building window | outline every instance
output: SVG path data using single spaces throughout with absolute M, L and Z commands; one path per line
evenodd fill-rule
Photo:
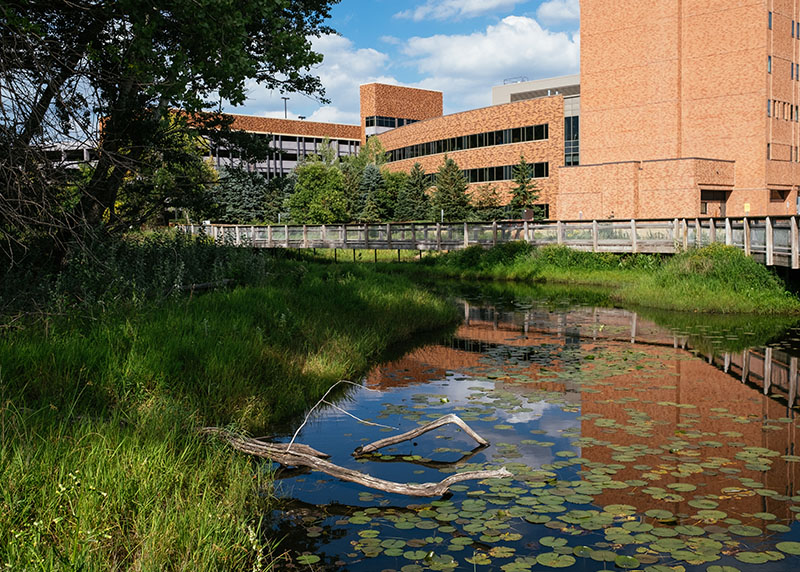
M 768 56 L 768 73 L 772 73 L 772 57 L 770 56 Z
M 789 191 L 779 190 L 770 190 L 770 203 L 781 203 L 785 201 L 789 194 Z
M 768 14 L 768 27 L 771 31 L 773 28 L 773 13 L 770 11 Z
M 767 116 L 770 117 L 771 117 L 771 100 L 768 100 L 767 103 Z
M 767 158 L 768 160 L 771 159 L 771 144 L 769 143 L 767 143 Z

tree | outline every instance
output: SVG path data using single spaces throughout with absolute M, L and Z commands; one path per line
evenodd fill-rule
M 256 172 L 251 172 L 238 168 L 225 169 L 220 173 L 219 182 L 212 189 L 212 194 L 217 206 L 217 211 L 213 217 L 220 222 L 231 224 L 240 224 L 256 222 L 276 222 L 283 206 L 286 178 L 280 177 L 268 181 L 264 176 Z
M 295 174 L 294 192 L 288 200 L 292 222 L 304 224 L 327 224 L 347 221 L 347 199 L 344 192 L 342 172 L 334 166 L 330 166 L 319 160 L 309 160 L 296 167 Z
M 526 162 L 524 155 L 522 155 L 519 164 L 515 165 L 513 169 L 513 181 L 515 185 L 512 190 L 512 196 L 509 206 L 509 218 L 521 218 L 526 209 L 534 211 L 534 215 L 536 215 L 535 201 L 538 200 L 539 194 L 535 182 L 532 181 L 533 173 L 532 165 Z
M 501 201 L 500 196 L 492 184 L 484 184 L 477 187 L 472 193 L 471 200 L 476 212 L 475 213 L 478 220 L 490 221 L 499 220 L 504 218 L 505 210 L 501 205 Z
M 227 124 L 219 114 L 204 112 L 218 108 L 218 101 L 244 102 L 249 82 L 254 81 L 267 88 L 322 96 L 320 79 L 306 72 L 323 59 L 311 49 L 311 39 L 331 31 L 323 24 L 336 0 L 232 0 L 224 2 L 198 2 L 194 0 L 167 0 L 157 3 L 134 0 L 73 0 L 69 2 L 29 0 L 3 2 L 0 8 L 0 91 L 3 95 L 0 116 L 0 232 L 6 242 L 22 244 L 30 233 L 42 233 L 62 240 L 65 232 L 105 224 L 106 230 L 122 230 L 138 221 L 125 219 L 115 210 L 122 187 L 158 161 L 163 132 L 176 108 L 184 111 L 188 119 L 179 125 L 186 132 L 218 131 Z M 64 170 L 49 166 L 45 150 L 64 141 L 94 147 L 97 158 L 90 178 L 77 187 L 73 196 L 63 197 Z M 101 130 L 94 129 L 100 117 Z
M 462 171 L 454 160 L 445 155 L 443 163 L 438 170 L 434 192 L 430 201 L 434 220 L 439 220 L 441 216 L 444 221 L 466 221 L 470 216 L 472 211 L 469 197 L 467 193 L 468 184 Z
M 382 172 L 384 180 L 384 191 L 378 205 L 381 212 L 381 219 L 386 221 L 395 220 L 399 197 L 407 182 L 409 176 L 405 172 L 399 171 L 395 172 L 384 169 Z
M 379 203 L 383 197 L 385 186 L 383 176 L 379 168 L 374 163 L 370 163 L 365 166 L 361 177 L 360 188 L 361 199 L 364 205 L 362 211 L 359 215 L 360 220 L 368 222 L 376 222 L 380 220 L 382 214 Z M 370 218 L 368 220 L 364 218 L 366 212 Z
M 427 192 L 431 185 L 428 177 L 423 170 L 419 163 L 415 163 L 412 168 L 404 185 L 398 194 L 398 199 L 395 214 L 395 220 L 404 221 L 421 221 L 429 219 L 430 213 L 429 198 Z

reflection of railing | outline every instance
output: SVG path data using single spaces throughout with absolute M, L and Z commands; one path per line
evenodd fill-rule
M 512 221 L 486 223 L 433 223 L 425 224 L 403 223 L 342 225 L 279 225 L 265 226 L 223 225 L 185 225 L 178 227 L 191 234 L 203 234 L 221 242 L 264 248 L 330 248 L 428 250 L 455 250 L 475 245 L 490 246 L 511 241 L 525 241 L 537 245 L 558 244 L 585 251 L 622 253 L 671 253 L 716 242 L 736 246 L 763 264 L 800 268 L 800 237 L 798 231 L 798 217 L 778 217 L 704 219 L 569 221 L 547 222 Z
M 501 311 L 491 307 L 472 306 L 464 301 L 465 325 L 479 330 L 474 346 L 469 345 L 462 331 L 458 349 L 468 351 L 483 352 L 487 343 L 517 347 L 529 344 L 525 339 L 515 339 L 507 334 L 513 332 L 525 335 L 540 333 L 563 339 L 565 344 L 604 341 L 626 342 L 651 346 L 671 346 L 675 348 L 689 349 L 689 337 L 685 335 L 676 335 L 646 320 L 641 320 L 635 312 L 599 308 L 579 309 L 562 313 L 538 312 L 534 310 L 518 311 Z M 762 390 L 764 395 L 785 400 L 789 408 L 800 404 L 800 372 L 798 368 L 798 358 L 771 347 L 749 349 L 739 353 L 729 352 L 707 357 L 708 362 L 726 373 Z M 501 334 L 494 339 L 488 332 Z

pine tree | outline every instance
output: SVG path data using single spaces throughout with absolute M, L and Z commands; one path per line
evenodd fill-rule
M 467 192 L 468 184 L 462 171 L 454 160 L 445 155 L 444 161 L 438 171 L 434 193 L 431 199 L 432 214 L 435 220 L 442 219 L 449 222 L 458 221 L 467 221 L 472 213 L 469 196 Z
M 360 183 L 360 191 L 363 207 L 359 217 L 360 220 L 364 220 L 364 212 L 369 213 L 371 219 L 367 222 L 376 222 L 381 219 L 381 213 L 379 204 L 384 188 L 384 181 L 383 176 L 379 168 L 373 163 L 369 163 L 364 168 Z M 367 203 L 371 201 L 371 206 Z
M 509 204 L 509 218 L 520 218 L 523 216 L 525 209 L 533 210 L 536 215 L 535 201 L 539 198 L 538 188 L 532 180 L 533 176 L 533 169 L 531 164 L 526 161 L 524 155 L 521 155 L 520 163 L 514 166 L 513 171 L 513 179 L 515 186 L 512 190 L 512 198 Z
M 476 212 L 475 214 L 477 219 L 483 221 L 490 221 L 504 219 L 505 209 L 499 205 L 501 200 L 499 194 L 493 185 L 487 183 L 479 186 L 474 190 L 471 196 L 471 200 Z
M 429 179 L 419 163 L 415 163 L 412 168 L 406 181 L 404 186 L 400 189 L 394 219 L 400 221 L 422 221 L 429 218 L 429 198 L 427 192 L 430 187 Z
M 374 193 L 370 192 L 367 196 L 364 203 L 364 207 L 359 217 L 362 222 L 369 223 L 377 223 L 381 220 L 379 207 L 375 199 Z

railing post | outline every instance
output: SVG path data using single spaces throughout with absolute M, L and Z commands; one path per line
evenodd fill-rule
M 766 266 L 774 266 L 774 230 L 771 218 L 767 216 L 765 220 L 766 222 L 765 238 L 766 242 Z
M 732 226 L 730 218 L 725 218 L 725 244 L 731 246 L 733 243 Z
M 763 393 L 765 395 L 769 395 L 772 383 L 773 355 L 773 349 L 769 346 L 765 348 L 764 354 L 764 363 L 763 380 L 764 384 Z
M 416 236 L 416 228 L 414 223 L 411 223 L 412 242 L 413 244 L 414 250 L 418 250 L 418 246 Z
M 699 218 L 695 218 L 695 234 L 696 232 L 695 240 L 695 244 L 696 248 L 702 247 L 702 228 L 701 223 Z
M 790 358 L 789 371 L 789 388 L 788 403 L 789 407 L 793 407 L 797 397 L 798 360 L 797 357 Z
M 436 223 L 436 235 L 437 247 L 437 251 L 441 252 L 442 248 L 441 247 L 441 223 Z
M 710 233 L 709 231 L 710 239 L 710 243 L 713 243 L 712 244 L 716 242 L 716 222 L 714 218 L 710 218 L 709 220 L 710 224 Z
M 213 240 L 216 244 L 217 241 L 218 235 L 218 227 L 216 226 L 212 226 L 212 236 Z
M 676 217 L 673 222 L 673 248 L 677 253 L 679 242 L 680 226 L 679 221 Z
M 289 238 L 289 229 L 288 225 L 284 225 L 285 237 L 285 247 L 288 249 L 290 245 Z
M 328 248 L 327 239 L 327 228 L 325 224 L 324 224 L 322 225 L 321 226 L 321 239 L 323 246 L 323 248 Z
M 365 222 L 364 227 L 364 240 L 365 248 L 369 250 L 369 224 Z
M 631 219 L 631 237 L 632 253 L 638 253 L 638 239 L 636 229 L 636 219 Z
M 790 220 L 791 228 L 791 268 L 796 269 L 800 268 L 800 237 L 798 231 L 798 224 L 796 216 L 792 216 Z
M 273 240 L 273 229 L 272 224 L 268 226 L 267 234 L 267 238 L 268 248 L 272 248 L 274 247 Z
M 250 236 L 251 244 L 254 248 L 255 247 L 256 239 L 256 230 L 255 226 L 251 226 L 250 229 Z
M 526 219 L 523 223 L 524 238 L 525 242 L 530 242 L 529 237 L 529 224 L 527 220 Z
M 493 239 L 493 246 L 497 246 L 497 222 L 493 221 L 492 225 Z
M 346 224 L 342 224 L 340 228 L 342 228 L 341 229 L 343 248 L 347 248 L 347 243 L 348 245 L 347 238 L 347 226 Z
M 469 230 L 468 223 L 464 222 L 463 226 L 464 238 L 464 247 L 465 249 L 469 247 Z
M 597 252 L 599 247 L 599 226 L 597 220 L 592 220 L 592 252 Z
M 306 249 L 308 248 L 308 241 L 307 226 L 305 223 L 303 226 L 303 248 Z
M 746 216 L 743 220 L 744 247 L 745 254 L 749 257 L 751 254 L 751 240 L 750 225 L 749 221 Z
M 557 244 L 562 245 L 564 242 L 563 222 L 559 220 L 556 225 L 557 231 Z
M 386 225 L 387 241 L 387 249 L 391 250 L 392 248 L 391 224 L 392 223 L 387 223 Z
M 237 226 L 235 226 L 235 244 L 236 246 L 240 246 L 241 242 L 240 233 L 240 228 L 237 224 Z
M 684 251 L 688 251 L 688 220 L 683 218 L 681 222 L 682 232 L 682 247 Z

